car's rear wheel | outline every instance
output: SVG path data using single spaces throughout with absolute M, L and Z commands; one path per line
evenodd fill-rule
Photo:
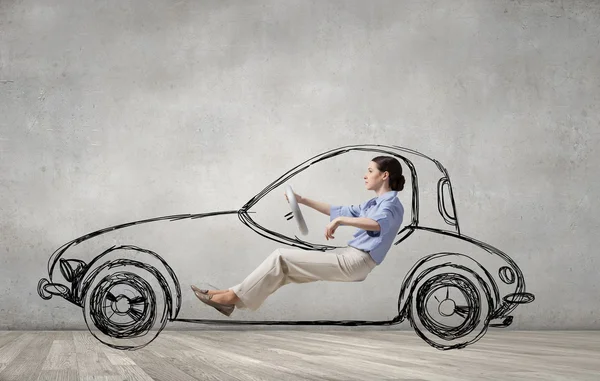
M 439 349 L 451 349 L 462 348 L 480 339 L 486 333 L 489 322 L 491 299 L 484 282 L 477 274 L 465 267 L 457 265 L 447 265 L 423 271 L 414 285 L 409 312 L 409 319 L 417 334 L 431 345 Z
M 113 261 L 98 269 L 91 279 L 84 297 L 83 311 L 85 320 L 89 330 L 96 338 L 105 344 L 114 348 L 127 350 L 138 349 L 145 346 L 157 337 L 168 321 L 168 308 L 167 295 L 160 274 L 155 269 L 144 264 L 130 261 L 127 265 L 123 265 L 121 261 Z

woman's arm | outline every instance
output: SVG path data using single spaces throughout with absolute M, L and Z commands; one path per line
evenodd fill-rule
M 380 227 L 379 223 L 372 219 L 364 217 L 346 217 L 342 216 L 337 218 L 339 221 L 340 225 L 344 225 L 356 227 L 363 230 L 372 231 L 380 231 L 381 227 Z
M 329 216 L 331 207 L 329 204 L 309 199 L 305 197 L 299 197 L 298 202 L 305 205 L 310 207 L 324 214 Z
M 309 199 L 305 197 L 303 197 L 294 192 L 294 196 L 299 204 L 303 204 L 312 208 L 324 214 L 329 216 L 331 207 L 329 204 Z M 289 203 L 289 200 L 287 196 L 288 195 L 284 193 L 286 199 Z

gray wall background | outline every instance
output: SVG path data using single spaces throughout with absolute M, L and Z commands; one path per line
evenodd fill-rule
M 263 187 L 295 165 L 323 151 L 347 144 L 394 144 L 414 149 L 440 160 L 450 171 L 463 232 L 501 248 L 520 264 L 536 302 L 516 310 L 514 329 L 600 329 L 599 235 L 600 59 L 600 3 L 593 1 L 265 1 L 261 2 L 149 1 L 1 1 L 0 8 L 0 329 L 44 329 L 85 328 L 80 309 L 57 298 L 45 302 L 36 294 L 37 281 L 46 274 L 48 256 L 63 243 L 91 231 L 124 222 L 163 215 L 238 208 Z M 373 282 L 355 285 L 309 285 L 281 290 L 257 313 L 241 313 L 242 318 L 353 318 L 362 305 L 369 305 L 371 318 L 390 317 L 394 305 L 379 303 L 385 277 L 396 271 L 383 265 Z M 237 235 L 227 247 L 217 241 L 231 236 L 236 220 L 218 222 L 200 250 L 196 247 L 169 260 L 178 268 L 200 269 L 194 282 L 238 282 L 278 245 L 260 240 L 249 246 Z M 318 183 L 297 192 L 326 202 L 352 201 L 345 192 L 321 191 Z M 193 298 L 187 281 L 182 283 L 184 303 L 200 317 L 219 318 Z M 308 226 L 320 235 L 328 220 L 322 217 Z M 363 166 L 354 170 L 357 188 L 362 187 Z M 212 257 L 230 255 L 231 260 L 215 261 Z M 278 215 L 289 212 L 284 202 Z M 300 311 L 315 302 L 308 312 Z

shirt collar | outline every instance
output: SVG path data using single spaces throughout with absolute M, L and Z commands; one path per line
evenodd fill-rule
M 376 205 L 380 204 L 382 201 L 387 200 L 391 200 L 397 196 L 398 192 L 399 191 L 389 191 L 373 199 L 373 201 L 375 204 Z

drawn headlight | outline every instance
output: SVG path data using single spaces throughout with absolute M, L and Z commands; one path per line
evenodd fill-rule
M 515 280 L 515 274 L 513 270 L 509 267 L 508 266 L 504 266 L 499 269 L 499 276 L 502 281 L 507 284 L 512 284 Z
M 68 260 L 62 259 L 60 261 L 60 269 L 63 276 L 68 282 L 73 282 L 85 267 L 85 262 L 80 260 L 72 259 Z

